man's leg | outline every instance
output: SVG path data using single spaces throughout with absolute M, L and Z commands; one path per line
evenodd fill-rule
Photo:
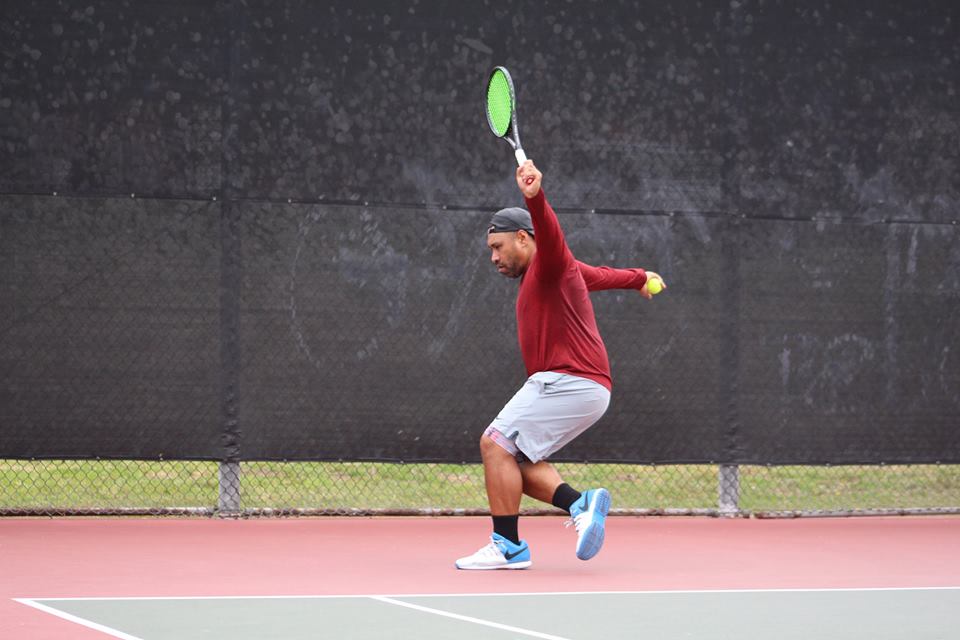
M 545 461 L 541 461 L 537 463 L 523 462 L 520 467 L 523 478 L 523 493 L 542 502 L 550 504 L 570 513 L 577 501 L 581 499 L 582 494 L 563 481 L 560 475 L 552 465 Z
M 551 504 L 554 494 L 563 481 L 559 474 L 552 465 L 545 461 L 534 463 L 527 461 L 519 465 L 523 483 L 523 493 L 539 501 Z
M 582 494 L 563 482 L 558 472 L 546 460 L 536 463 L 526 462 L 519 464 L 523 480 L 523 490 L 526 495 L 561 508 L 571 514 L 578 533 L 577 557 L 584 560 L 592 558 L 601 548 L 604 540 L 605 520 L 610 504 L 610 497 L 608 491 L 602 488 L 588 491 Z
M 519 538 L 517 530 L 520 503 L 523 493 L 569 511 L 578 532 L 577 556 L 585 560 L 596 554 L 603 542 L 605 517 L 610 507 L 609 493 L 604 489 L 589 491 L 583 496 L 563 482 L 556 470 L 544 460 L 592 425 L 603 415 L 609 403 L 609 391 L 597 382 L 553 372 L 541 372 L 531 376 L 488 427 L 480 442 L 487 491 L 494 527 L 491 543 L 473 555 L 457 560 L 457 568 L 465 569 L 523 568 L 530 565 L 528 545 Z M 523 453 L 534 461 L 517 462 L 524 459 Z M 572 405 L 577 405 L 578 411 L 571 413 Z
M 519 509 L 523 491 L 523 477 L 515 455 L 509 452 L 489 437 L 485 435 L 481 437 L 480 446 L 484 470 L 486 489 L 492 516 L 511 516 L 519 514 Z
M 581 493 L 564 482 L 559 474 L 551 464 L 545 461 L 534 463 L 528 462 L 520 463 L 520 468 L 523 479 L 523 493 L 539 501 L 550 504 L 570 513 L 572 505 L 581 498 Z
M 610 395 L 608 390 L 598 383 L 583 378 L 550 372 L 543 374 L 535 374 L 529 379 L 541 381 L 544 391 L 532 410 L 528 411 L 522 424 L 515 422 L 514 426 L 518 428 L 517 446 L 536 463 L 547 459 L 590 427 L 603 415 L 609 404 Z M 524 478 L 524 492 L 539 500 L 552 504 L 569 512 L 577 533 L 576 556 L 583 561 L 595 556 L 603 545 L 605 534 L 605 521 L 611 505 L 610 493 L 604 488 L 589 490 L 581 495 L 563 482 L 552 467 L 535 464 L 525 465 L 521 472 Z
M 526 543 L 519 538 L 518 531 L 519 507 L 522 496 L 523 480 L 515 453 L 509 451 L 485 434 L 480 441 L 481 456 L 483 461 L 486 487 L 493 521 L 494 531 L 489 544 L 470 556 L 458 559 L 455 564 L 460 569 L 521 569 L 531 566 L 530 552 Z

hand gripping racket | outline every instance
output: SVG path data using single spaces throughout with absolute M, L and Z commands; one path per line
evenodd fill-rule
M 490 128 L 497 137 L 504 139 L 514 148 L 518 165 L 523 165 L 527 158 L 521 146 L 517 123 L 515 90 L 511 77 L 506 68 L 498 66 L 493 69 L 488 80 L 487 91 L 486 114 Z

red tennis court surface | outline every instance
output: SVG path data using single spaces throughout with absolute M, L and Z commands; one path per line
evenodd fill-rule
M 453 559 L 482 547 L 489 532 L 489 518 L 338 518 L 258 520 L 126 519 L 0 519 L 0 639 L 104 639 L 105 634 L 18 603 L 12 598 L 53 598 L 163 596 L 363 595 L 649 591 L 657 590 L 790 589 L 956 587 L 960 584 L 960 516 L 773 520 L 611 517 L 604 551 L 588 563 L 576 560 L 573 551 L 575 534 L 562 526 L 563 518 L 535 517 L 521 519 L 521 535 L 530 542 L 534 565 L 529 571 L 465 572 L 453 569 Z

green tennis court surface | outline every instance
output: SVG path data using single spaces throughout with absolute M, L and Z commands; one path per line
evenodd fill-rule
M 738 640 L 777 638 L 784 640 L 822 638 L 838 639 L 943 640 L 956 637 L 960 626 L 960 588 L 879 589 L 675 591 L 584 593 L 368 596 L 293 596 L 287 597 L 34 599 L 18 601 L 112 636 L 129 640 L 186 640 L 228 637 L 234 640 L 261 638 L 302 640 L 330 637 L 359 639 L 406 638 L 432 639 L 529 638 L 572 640 L 632 638 Z

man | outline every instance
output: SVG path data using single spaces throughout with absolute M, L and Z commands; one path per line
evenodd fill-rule
M 502 275 L 521 279 L 516 308 L 520 347 L 529 378 L 486 430 L 479 441 L 494 531 L 490 543 L 472 555 L 456 560 L 458 569 L 521 569 L 531 566 L 530 546 L 518 536 L 519 509 L 522 493 L 570 512 L 577 532 L 576 556 L 584 561 L 594 557 L 604 542 L 605 520 L 611 501 L 608 490 L 601 488 L 580 493 L 565 483 L 546 459 L 594 424 L 607 410 L 612 383 L 607 353 L 597 327 L 588 292 L 603 289 L 635 289 L 650 300 L 646 281 L 661 276 L 641 269 L 615 269 L 589 266 L 576 260 L 566 244 L 559 222 L 541 189 L 542 174 L 529 159 L 515 173 L 528 209 L 510 208 L 496 212 L 486 235 L 492 261 Z

